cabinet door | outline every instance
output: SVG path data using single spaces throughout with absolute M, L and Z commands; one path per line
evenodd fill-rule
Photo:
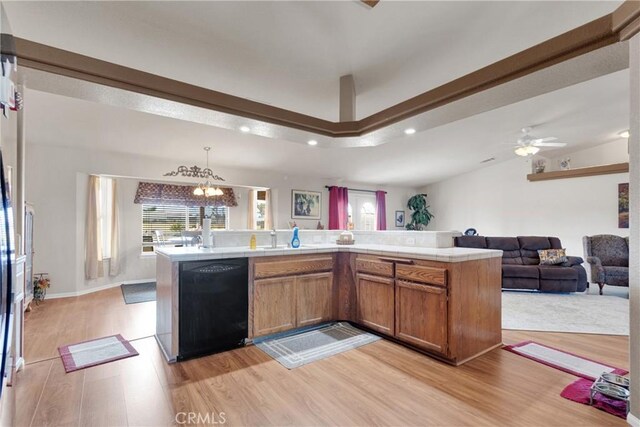
M 297 315 L 296 317 L 297 321 L 296 326 L 301 327 L 328 321 L 332 319 L 333 272 L 298 276 L 296 276 L 296 296 L 297 302 L 296 307 Z
M 253 312 L 254 335 L 259 336 L 284 331 L 295 327 L 295 277 L 289 277 L 287 278 L 280 278 L 257 280 L 254 281 L 254 314 Z
M 394 280 L 390 278 L 379 277 L 362 274 L 357 274 L 357 303 L 358 321 L 363 325 L 384 334 L 393 335 L 394 331 Z
M 448 323 L 447 316 L 447 293 L 446 288 L 396 280 L 396 289 L 395 305 L 396 313 L 396 320 L 395 337 L 408 343 L 422 348 L 446 354 L 448 341 L 447 328 Z

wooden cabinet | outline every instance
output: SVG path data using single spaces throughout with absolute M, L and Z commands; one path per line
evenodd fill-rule
M 358 274 L 356 279 L 357 295 L 357 318 L 358 322 L 365 326 L 382 333 L 389 335 L 394 335 L 394 279 L 363 274 Z
M 448 325 L 447 314 L 447 288 L 397 280 L 395 286 L 395 337 L 412 345 L 444 354 L 447 352 L 447 329 Z
M 295 291 L 295 277 L 284 277 L 286 278 L 263 279 L 254 281 L 254 300 L 253 327 L 255 336 L 265 335 L 283 331 L 294 328 L 296 324 Z
M 293 256 L 274 259 L 263 259 L 254 261 L 253 267 L 253 298 L 249 305 L 252 313 L 252 327 L 251 338 L 276 333 L 329 321 L 334 319 L 333 306 L 334 299 L 333 256 Z
M 324 273 L 298 276 L 295 277 L 296 309 L 296 327 L 303 327 L 332 320 L 333 272 Z

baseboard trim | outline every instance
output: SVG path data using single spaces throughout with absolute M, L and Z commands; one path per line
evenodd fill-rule
M 627 414 L 627 418 L 626 420 L 628 424 L 634 427 L 640 427 L 640 419 L 635 416 L 631 413 L 629 413 Z
M 74 292 L 52 293 L 47 293 L 46 299 L 56 299 L 61 298 L 76 297 L 100 291 L 112 288 L 117 287 L 123 284 L 133 284 L 140 283 L 153 282 L 157 279 L 152 278 L 150 279 L 143 279 L 120 281 L 118 282 L 100 286 L 82 290 Z

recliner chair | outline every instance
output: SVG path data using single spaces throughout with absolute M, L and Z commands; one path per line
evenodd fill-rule
M 612 235 L 595 235 L 593 236 L 583 236 L 583 243 L 586 260 L 591 265 L 591 281 L 597 283 L 600 289 L 599 294 L 603 294 L 604 285 L 617 286 L 629 286 L 629 274 L 628 270 L 629 262 L 629 253 L 628 238 Z

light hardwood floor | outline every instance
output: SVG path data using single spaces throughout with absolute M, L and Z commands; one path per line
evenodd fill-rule
M 65 375 L 60 358 L 29 364 L 6 395 L 2 418 L 5 423 L 18 426 L 65 425 L 93 426 L 104 425 L 137 425 L 154 426 L 176 424 L 175 415 L 181 412 L 198 412 L 211 415 L 223 412 L 228 425 L 551 425 L 625 425 L 624 421 L 592 408 L 565 400 L 558 395 L 575 377 L 500 349 L 495 350 L 460 367 L 453 367 L 385 340 L 289 371 L 253 346 L 172 365 L 165 364 L 154 338 L 143 338 L 132 342 L 139 356 Z M 27 340 L 40 339 L 40 344 L 29 351 L 39 355 L 51 354 L 51 347 L 84 339 L 115 333 L 145 335 L 154 319 L 129 313 L 127 319 L 114 319 L 126 312 L 121 296 L 111 290 L 70 301 L 49 301 L 40 308 L 38 337 L 27 334 Z M 504 342 L 512 343 L 531 339 L 624 368 L 628 368 L 627 337 L 504 331 Z M 33 327 L 36 311 L 27 322 L 27 332 Z M 101 301 L 102 309 L 93 311 L 95 301 Z M 67 322 L 74 333 L 62 332 Z
M 32 311 L 25 313 L 25 359 L 30 363 L 58 356 L 58 347 L 114 334 L 120 334 L 128 340 L 152 336 L 155 332 L 155 302 L 132 304 L 125 305 L 120 287 L 109 289 L 78 297 L 46 300 L 39 305 L 32 304 Z

